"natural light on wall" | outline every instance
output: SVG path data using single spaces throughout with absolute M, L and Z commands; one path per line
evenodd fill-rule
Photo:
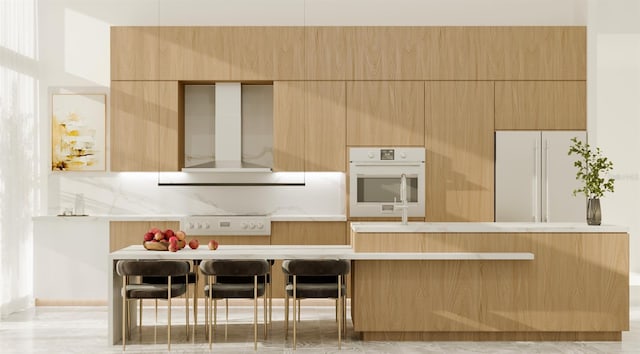
M 104 68 L 110 68 L 110 24 L 70 9 L 65 9 L 64 16 L 64 49 L 65 71 L 70 74 L 97 84 L 103 86 L 110 86 L 110 72 Z
M 33 287 L 32 274 L 33 253 L 32 216 L 35 207 L 38 170 L 38 145 L 37 102 L 38 83 L 36 75 L 37 71 L 37 0 L 2 0 L 0 4 L 0 177 L 0 314 L 6 314 L 29 306 L 32 300 Z

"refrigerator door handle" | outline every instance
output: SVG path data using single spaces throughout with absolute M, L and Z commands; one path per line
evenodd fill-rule
M 539 145 L 537 139 L 534 144 L 533 151 L 533 168 L 532 189 L 531 187 L 532 195 L 532 207 L 533 217 L 532 215 L 533 222 L 538 222 L 538 202 L 537 204 L 538 198 L 538 165 L 537 163 L 539 154 L 538 151 Z
M 545 176 L 543 181 L 544 185 L 544 195 L 545 199 L 544 204 L 545 208 L 544 213 L 544 222 L 550 222 L 549 217 L 550 213 L 549 206 L 550 208 L 549 201 L 549 150 L 550 148 L 548 139 L 545 139 L 545 154 L 544 158 Z

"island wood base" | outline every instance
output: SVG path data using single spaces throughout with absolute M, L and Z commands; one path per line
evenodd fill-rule
M 361 339 L 365 341 L 621 341 L 622 337 L 622 332 L 365 332 L 360 334 Z
M 360 333 L 363 340 L 459 340 L 498 341 L 502 340 L 547 341 L 621 341 L 621 332 L 629 330 L 629 241 L 627 233 L 363 233 L 352 232 L 352 240 L 357 252 L 532 252 L 536 257 L 532 260 L 354 260 L 352 264 L 352 315 L 354 331 Z

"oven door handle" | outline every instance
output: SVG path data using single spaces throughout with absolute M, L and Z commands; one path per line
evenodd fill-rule
M 391 167 L 389 166 L 398 167 L 404 166 L 419 167 L 425 164 L 423 163 L 425 162 L 420 162 L 416 161 L 417 162 L 355 162 L 357 163 L 352 162 L 351 164 L 356 167 L 361 166 L 372 166 Z

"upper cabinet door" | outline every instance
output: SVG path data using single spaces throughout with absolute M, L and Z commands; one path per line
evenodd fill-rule
M 420 81 L 356 81 L 347 83 L 347 145 L 352 146 L 424 146 L 424 82 Z
M 179 117 L 179 88 L 176 82 L 136 81 L 111 81 L 111 149 L 111 171 L 179 171 L 183 165 L 184 153 L 184 133 L 182 121 Z
M 275 81 L 273 88 L 274 95 L 273 116 L 273 171 L 304 171 L 305 165 L 304 159 L 305 155 L 305 97 L 305 83 L 302 81 Z
M 425 87 L 426 133 L 426 221 L 439 222 L 461 222 L 494 221 L 494 139 L 493 116 L 493 82 L 480 81 L 450 82 L 427 82 Z
M 436 49 L 438 31 L 433 27 L 349 27 L 346 31 L 348 52 L 347 57 L 353 70 L 352 75 L 352 80 L 417 80 L 429 78 L 428 72 L 429 67 L 439 53 Z
M 586 130 L 586 81 L 506 81 L 504 82 L 496 82 L 495 115 L 495 130 Z
M 346 83 L 342 81 L 307 81 L 305 88 L 305 95 L 307 104 L 306 111 L 305 150 L 305 171 L 333 171 L 346 172 Z
M 158 27 L 111 27 L 111 80 L 155 80 L 158 74 L 158 62 L 159 52 Z
M 228 80 L 241 81 L 264 80 L 298 80 L 304 77 L 305 58 L 304 53 L 304 28 L 279 26 L 275 27 L 223 27 L 160 27 L 160 65 L 159 80 Z
M 346 85 L 344 81 L 310 81 L 304 82 L 276 81 L 274 85 L 274 137 L 273 141 L 274 165 L 274 171 L 339 171 L 344 172 L 346 168 Z

